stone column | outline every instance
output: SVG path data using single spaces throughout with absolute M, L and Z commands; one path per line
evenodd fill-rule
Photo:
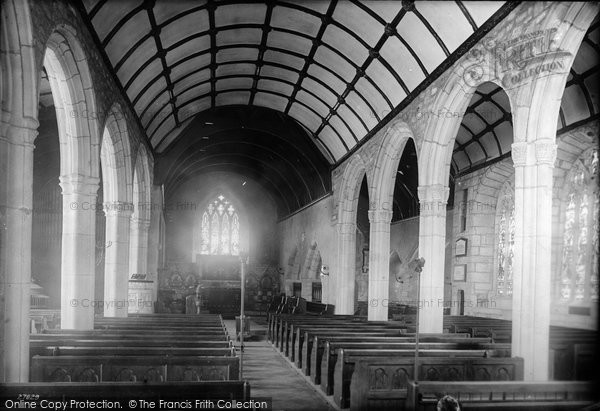
M 130 236 L 129 274 L 137 273 L 148 274 L 148 242 L 149 236 L 150 220 L 133 216 L 131 219 L 130 224 L 131 229 Z
M 449 192 L 449 188 L 441 184 L 417 187 L 420 205 L 419 228 L 419 257 L 425 258 L 425 264 L 420 277 L 420 294 L 418 303 L 420 308 L 419 331 L 426 333 L 443 333 L 444 275 L 445 261 L 446 221 L 446 208 Z
M 335 309 L 335 314 L 354 314 L 354 308 L 355 282 L 356 248 L 356 223 L 338 223 L 337 228 L 338 240 L 337 244 L 338 262 L 336 272 L 331 274 L 335 277 L 336 294 Z
M 96 198 L 100 178 L 83 176 L 78 174 L 60 175 L 60 185 L 62 189 L 63 201 L 63 221 L 62 244 L 61 273 L 61 328 L 82 330 L 93 329 L 94 315 L 94 308 L 95 246 L 95 232 Z
M 533 143 L 520 142 L 512 144 L 512 156 L 515 169 L 515 236 L 513 270 L 512 355 L 524 358 L 525 380 L 547 380 L 549 375 L 549 337 L 551 290 L 551 275 L 552 191 L 553 169 L 557 147 L 553 139 L 541 139 Z
M 0 138 L 0 272 L 4 297 L 0 302 L 3 333 L 2 343 L 3 347 L 2 382 L 29 382 L 29 318 L 30 300 L 32 212 L 33 162 L 33 143 L 37 134 L 37 121 L 29 120 L 18 126 L 11 125 L 3 128 L 7 133 Z
M 153 290 L 153 301 L 157 302 L 158 280 L 158 271 L 159 253 L 162 252 L 160 241 L 160 218 L 163 211 L 162 196 L 162 190 L 160 185 L 152 185 L 151 204 L 149 205 L 150 209 L 150 223 L 147 256 L 148 254 L 147 272 L 151 275 L 150 279 L 154 279 Z
M 105 317 L 127 317 L 128 309 L 128 284 L 129 276 L 130 220 L 133 208 L 132 203 L 120 202 L 117 201 L 104 203 L 104 208 L 106 219 L 105 267 L 104 292 L 104 303 L 103 305 Z
M 387 210 L 380 209 L 376 210 L 369 210 L 368 215 L 370 223 L 369 267 L 368 306 L 368 321 L 388 321 L 389 290 L 389 267 L 390 245 L 390 225 L 392 217 L 392 210 Z

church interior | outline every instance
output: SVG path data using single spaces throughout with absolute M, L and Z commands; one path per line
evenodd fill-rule
M 597 2 L 282 0 L 3 0 L 1 4 L 0 253 L 0 409 L 69 398 L 81 409 L 135 402 L 131 409 L 154 400 L 157 409 L 219 408 L 210 401 L 240 401 L 256 409 L 306 410 L 433 410 L 444 395 L 452 395 L 464 409 L 551 410 L 597 409 L 598 358 L 599 236 L 599 116 L 600 8 Z

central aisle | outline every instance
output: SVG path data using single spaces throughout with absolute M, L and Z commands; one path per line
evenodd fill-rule
M 244 343 L 245 347 L 243 358 L 243 378 L 249 381 L 252 398 L 263 397 L 269 397 L 273 399 L 273 410 L 303 410 L 324 411 L 337 409 L 326 400 L 324 394 L 320 392 L 306 380 L 304 376 L 266 340 L 266 327 L 251 320 L 251 327 L 252 339 Z M 224 320 L 231 337 L 235 339 L 235 324 L 233 320 Z M 239 346 L 237 340 L 235 346 Z

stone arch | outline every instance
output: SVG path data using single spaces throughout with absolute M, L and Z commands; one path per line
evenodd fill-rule
M 407 124 L 401 121 L 396 121 L 387 129 L 377 153 L 373 175 L 371 188 L 369 192 L 372 197 L 370 199 L 370 210 L 386 210 L 392 213 L 395 181 L 399 164 L 408 139 L 413 139 L 416 148 L 416 143 L 413 133 Z
M 147 149 L 144 145 L 140 145 L 137 152 L 133 174 L 133 178 L 132 182 L 133 186 L 132 193 L 132 199 L 134 206 L 134 216 L 141 219 L 150 219 L 151 203 L 151 195 L 153 175 L 152 164 L 152 158 Z
M 52 92 L 57 120 L 60 148 L 60 184 L 62 189 L 63 203 L 62 255 L 61 262 L 61 327 L 65 329 L 93 329 L 93 310 L 83 310 L 70 306 L 70 301 L 94 298 L 95 252 L 95 207 L 100 171 L 100 143 L 95 91 L 90 73 L 87 56 L 78 39 L 77 31 L 64 23 L 55 27 L 47 40 L 43 60 Z
M 129 256 L 130 252 L 130 220 L 133 210 L 132 198 L 133 194 L 133 172 L 128 129 L 120 106 L 116 103 L 108 111 L 103 131 L 100 152 L 104 208 L 106 219 L 106 236 L 104 292 L 104 301 L 127 301 L 128 295 L 128 282 L 130 274 Z M 108 317 L 126 317 L 128 312 L 126 304 L 106 304 L 104 308 L 104 315 Z
M 103 183 L 104 202 L 120 202 L 131 203 L 133 195 L 133 177 L 134 171 L 132 165 L 132 156 L 130 150 L 130 142 L 127 124 L 124 117 L 123 112 L 119 104 L 114 104 L 108 112 L 106 119 L 102 136 L 100 155 Z
M 370 236 L 369 253 L 369 301 L 368 316 L 369 320 L 388 320 L 388 304 L 390 289 L 389 279 L 390 275 L 389 263 L 390 253 L 390 226 L 393 210 L 393 199 L 396 175 L 404 148 L 409 138 L 413 138 L 413 134 L 407 124 L 401 121 L 396 121 L 386 130 L 376 153 L 371 187 L 369 191 L 371 195 L 369 205 Z
M 480 85 L 486 82 L 492 82 L 502 87 L 501 83 L 494 77 L 490 69 L 491 52 L 487 48 L 473 49 L 466 57 L 459 62 L 439 91 L 431 112 L 465 113 L 474 93 Z M 419 186 L 425 186 L 440 184 L 447 186 L 453 148 L 453 144 L 463 117 L 457 114 L 450 116 L 428 116 L 422 144 L 418 154 L 419 178 Z
M 337 269 L 328 276 L 328 286 L 331 291 L 335 290 L 335 308 L 336 314 L 354 314 L 356 246 L 357 212 L 361 185 L 364 177 L 369 180 L 365 162 L 359 153 L 355 153 L 346 163 L 342 172 L 341 181 L 336 197 L 338 205 L 337 226 Z
M 148 250 L 149 232 L 152 206 L 151 202 L 152 180 L 151 158 L 145 146 L 141 144 L 137 152 L 133 175 L 133 187 L 132 191 L 133 211 L 130 222 L 130 248 L 129 271 L 131 274 L 136 273 L 148 273 Z
M 33 40 L 33 34 L 29 2 L 25 1 L 11 0 L 2 2 L 1 11 L 1 40 L 0 47 L 2 51 L 1 55 L 0 95 L 2 103 L 2 135 L 10 138 L 20 136 L 9 133 L 7 128 L 11 125 L 33 129 L 37 129 L 38 95 L 38 80 L 39 72 L 35 59 L 35 50 Z
M 345 166 L 342 173 L 341 182 L 337 195 L 338 210 L 337 223 L 356 223 L 356 215 L 360 190 L 360 186 L 365 176 L 370 179 L 369 173 L 367 173 L 366 164 L 359 153 L 355 153 Z
M 77 38 L 75 29 L 64 24 L 56 28 L 47 41 L 43 64 L 46 68 L 54 99 L 61 147 L 61 176 L 83 176 L 95 179 L 99 178 L 99 152 L 100 142 L 95 93 L 88 65 L 87 57 Z
M 558 65 L 562 70 L 553 72 L 549 75 L 541 76 L 533 79 L 529 87 L 516 87 L 511 94 L 511 104 L 516 108 L 513 114 L 515 142 L 533 142 L 537 140 L 545 140 L 554 143 L 556 136 L 556 125 L 559 114 L 561 102 L 569 72 L 578 50 L 587 30 L 598 12 L 598 4 L 590 3 L 558 3 L 553 5 L 554 9 L 545 14 L 544 20 L 539 24 L 541 30 L 553 31 L 549 46 L 550 50 L 540 64 L 553 64 L 566 58 L 566 64 Z M 545 147 L 539 146 L 536 150 L 536 157 L 544 157 Z

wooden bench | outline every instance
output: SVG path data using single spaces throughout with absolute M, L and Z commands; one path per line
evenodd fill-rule
M 185 399 L 194 400 L 208 399 L 212 400 L 223 399 L 231 400 L 235 399 L 243 401 L 250 399 L 250 385 L 245 381 L 215 381 L 183 382 L 175 382 L 153 383 L 130 382 L 72 383 L 45 383 L 41 382 L 29 383 L 12 383 L 0 384 L 0 400 L 3 405 L 6 400 L 17 401 L 18 396 L 28 395 L 37 396 L 37 398 L 53 401 L 69 399 L 82 400 L 90 399 L 98 401 L 105 400 L 109 401 L 120 400 L 127 401 L 131 399 L 140 400 L 157 401 L 161 399 L 165 400 L 180 401 Z M 122 407 L 126 409 L 126 401 Z
M 350 406 L 351 410 L 375 409 L 380 410 L 396 410 L 405 408 L 407 399 L 408 381 L 414 377 L 414 358 L 372 357 L 361 357 L 356 364 L 356 368 L 351 380 L 350 389 L 350 404 L 345 403 L 346 397 L 339 398 L 334 391 L 334 400 L 343 408 Z M 520 381 L 523 377 L 523 359 L 516 358 L 419 358 L 419 381 L 470 381 L 466 386 L 473 381 Z
M 594 402 L 594 388 L 592 383 L 586 382 L 559 381 L 541 382 L 522 381 L 518 382 L 497 381 L 492 383 L 482 381 L 472 382 L 408 381 L 406 404 L 406 409 L 412 411 L 436 410 L 436 404 L 443 395 L 451 395 L 461 403 L 461 409 L 470 410 L 492 409 L 497 411 L 506 410 L 579 410 Z
M 71 333 L 49 334 L 34 334 L 30 335 L 30 341 L 37 341 L 45 340 L 49 341 L 72 340 L 83 340 L 106 339 L 116 340 L 143 341 L 151 340 L 161 342 L 186 342 L 209 341 L 228 341 L 228 335 L 222 334 L 181 335 L 170 336 L 168 335 L 156 335 L 145 333 L 107 333 Z
M 308 324 L 296 325 L 295 331 L 294 329 L 282 344 L 281 350 L 290 355 L 290 344 L 292 347 L 292 356 L 295 360 L 295 355 L 308 351 L 309 353 L 312 346 L 312 338 L 314 333 L 330 333 L 330 335 L 339 334 L 368 335 L 369 334 L 381 334 L 391 336 L 404 336 L 406 329 L 402 326 L 391 323 L 385 324 L 374 323 L 366 325 L 335 326 L 329 325 L 323 325 L 315 326 Z
M 225 346 L 217 347 L 209 345 L 205 347 L 184 348 L 174 347 L 119 347 L 98 345 L 89 347 L 75 346 L 30 346 L 30 356 L 92 356 L 97 354 L 119 356 L 223 356 L 235 356 L 236 352 L 235 347 L 229 346 Z
M 308 301 L 302 298 L 300 298 L 297 306 L 293 312 L 294 315 L 300 314 L 307 315 L 318 316 L 329 315 L 333 314 L 334 310 L 334 305 L 312 302 Z
M 223 381 L 239 379 L 240 357 L 161 356 L 111 356 L 95 355 L 93 356 L 34 356 L 31 360 L 31 382 L 104 382 L 127 381 L 132 382 L 141 381 L 154 382 L 177 381 Z
M 381 328 L 374 328 L 367 330 L 353 331 L 348 329 L 340 331 L 334 330 L 335 331 L 307 329 L 303 334 L 299 332 L 295 342 L 293 344 L 293 357 L 298 367 L 303 368 L 309 367 L 314 338 L 317 336 L 326 337 L 324 336 L 339 337 L 360 337 L 368 339 L 379 338 L 394 338 L 403 337 L 402 333 L 397 330 Z
M 338 358 L 334 366 L 332 387 L 333 385 L 333 390 L 334 400 L 341 406 L 347 406 L 347 402 L 349 398 L 350 383 L 357 369 L 359 362 L 367 356 L 368 356 L 371 350 L 380 350 L 384 349 L 395 350 L 401 350 L 407 352 L 402 360 L 414 365 L 414 347 L 395 347 L 383 345 L 379 347 L 341 348 L 338 353 Z M 515 371 L 514 367 L 506 370 L 508 374 L 503 377 L 512 380 L 519 380 L 523 379 L 523 374 L 522 359 L 518 358 L 502 357 L 496 357 L 488 358 L 483 356 L 479 350 L 474 349 L 477 353 L 473 358 L 499 361 L 501 365 L 507 362 L 514 365 L 515 362 L 521 364 Z M 461 355 L 455 347 L 449 346 L 432 346 L 430 347 L 423 347 L 423 351 L 435 350 L 438 352 L 435 357 L 431 356 L 430 360 L 451 360 L 456 361 Z M 367 357 L 377 361 L 385 362 L 388 361 L 392 362 L 396 358 L 377 354 L 372 357 Z M 419 377 L 425 379 L 433 379 L 433 377 L 424 376 L 423 372 L 430 371 L 419 367 Z M 486 378 L 484 374 L 477 379 L 482 380 Z M 449 355 L 444 355 L 443 351 L 447 351 Z M 365 348 L 369 351 L 362 352 Z M 465 350 L 469 353 L 473 350 Z M 479 372 L 485 374 L 484 370 Z M 495 375 L 494 372 L 489 375 Z
M 150 339 L 144 340 L 118 339 L 106 339 L 98 338 L 94 339 L 62 338 L 57 338 L 33 339 L 30 340 L 30 347 L 49 346 L 67 346 L 90 347 L 96 347 L 100 345 L 107 347 L 169 347 L 192 348 L 202 348 L 203 342 L 213 342 L 214 340 L 180 341 L 176 339 L 170 340 L 154 340 Z M 220 340 L 227 344 L 232 344 L 227 340 Z
M 269 341 L 275 342 L 276 337 L 281 331 L 282 324 L 287 321 L 293 322 L 310 321 L 314 324 L 335 323 L 345 324 L 349 323 L 366 322 L 366 317 L 356 317 L 352 315 L 344 315 L 322 316 L 315 317 L 301 316 L 296 316 L 288 314 L 273 314 L 269 316 L 268 333 Z
M 598 344 L 597 333 L 593 330 L 579 329 L 557 326 L 550 326 L 549 331 L 550 364 L 549 379 L 568 380 L 587 380 L 594 377 L 594 371 L 589 369 L 588 365 L 593 363 L 593 347 Z M 466 316 L 444 316 L 444 329 L 450 332 L 467 332 L 474 336 L 489 336 L 496 342 L 511 342 L 512 322 L 507 320 Z
M 324 357 L 321 366 L 321 381 L 320 386 L 323 392 L 329 395 L 333 395 L 335 379 L 333 374 L 341 375 L 336 392 L 342 392 L 342 387 L 349 387 L 354 367 L 355 357 L 365 356 L 372 357 L 382 356 L 393 357 L 410 357 L 414 358 L 415 351 L 411 349 L 344 349 L 340 364 L 345 363 L 348 367 L 342 367 L 338 370 L 334 369 L 336 362 L 330 367 Z M 442 357 L 446 358 L 463 357 L 472 357 L 487 358 L 487 350 L 444 350 L 428 349 L 419 351 L 419 357 Z
M 314 380 L 317 385 L 327 379 L 327 387 L 332 387 L 333 376 L 339 353 L 341 349 L 350 350 L 405 349 L 409 346 L 413 352 L 414 340 L 409 338 L 405 341 L 401 340 L 402 337 L 390 339 L 385 339 L 384 341 L 373 339 L 369 341 L 363 338 L 347 338 L 324 338 L 323 347 L 320 357 L 318 352 L 313 364 L 311 364 L 311 379 L 314 374 Z M 511 353 L 511 348 L 509 344 L 495 344 L 489 343 L 488 339 L 466 339 L 466 342 L 460 344 L 460 340 L 449 340 L 439 339 L 438 343 L 453 343 L 458 345 L 444 346 L 443 350 L 451 350 L 474 351 L 484 352 L 486 357 L 510 357 Z M 430 345 L 425 345 L 426 341 L 420 342 L 420 351 L 424 350 L 441 349 L 439 348 L 434 348 Z M 330 393 L 332 388 L 328 388 L 323 391 Z M 311 354 L 311 363 L 314 358 Z M 398 343 L 406 343 L 398 346 Z
M 370 323 L 361 319 L 356 319 L 352 318 L 346 319 L 340 319 L 338 318 L 332 319 L 328 317 L 306 317 L 296 318 L 287 316 L 278 318 L 275 325 L 272 341 L 276 346 L 280 346 L 282 341 L 289 338 L 290 334 L 293 334 L 295 328 L 303 325 L 313 326 L 317 327 L 320 326 L 325 327 L 329 326 L 342 327 L 349 327 L 368 324 L 372 325 L 381 324 L 385 322 L 372 322 Z
M 363 335 L 345 335 L 315 334 L 313 338 L 311 350 L 305 358 L 307 363 L 305 368 L 308 370 L 307 375 L 316 378 L 315 384 L 320 384 L 320 372 L 322 359 L 326 352 L 328 356 L 332 353 L 325 351 L 325 346 L 327 342 L 334 342 L 338 343 L 338 347 L 342 346 L 346 343 L 350 344 L 355 343 L 407 343 L 415 345 L 415 337 L 395 337 L 397 336 L 389 337 L 384 335 L 378 336 L 366 337 Z M 458 338 L 460 339 L 450 338 L 446 339 L 442 334 L 435 336 L 424 336 L 420 343 L 424 347 L 431 343 L 448 343 L 457 344 L 453 349 L 484 349 L 489 348 L 490 341 L 489 339 Z M 509 350 L 508 356 L 511 356 Z
M 200 337 L 209 335 L 222 336 L 227 336 L 226 330 L 219 330 L 215 329 L 211 330 L 191 330 L 179 329 L 155 330 L 142 328 L 136 329 L 124 329 L 113 328 L 109 329 L 77 330 L 48 330 L 47 332 L 31 335 L 42 336 L 57 336 L 61 335 L 82 336 L 104 336 L 109 335 L 138 336 L 142 337 L 147 336 L 162 338 L 193 337 Z

